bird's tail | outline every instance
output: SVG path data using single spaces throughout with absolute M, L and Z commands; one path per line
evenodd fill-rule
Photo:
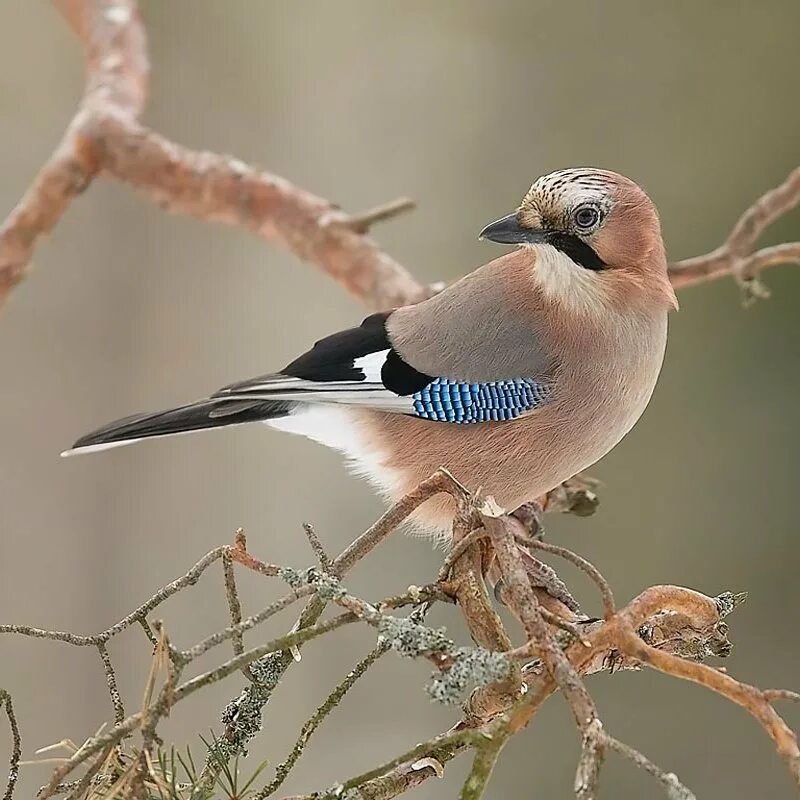
M 160 412 L 136 414 L 110 423 L 78 439 L 70 449 L 63 452 L 62 457 L 103 450 L 134 443 L 143 439 L 168 436 L 208 429 L 276 419 L 288 415 L 295 403 L 278 400 L 254 400 L 208 399 Z

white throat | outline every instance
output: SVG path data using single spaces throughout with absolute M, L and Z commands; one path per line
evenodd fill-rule
M 533 274 L 535 280 L 547 297 L 577 313 L 596 314 L 607 310 L 606 289 L 598 273 L 583 267 L 575 262 L 563 252 L 548 244 L 537 244 L 532 246 L 536 256 Z

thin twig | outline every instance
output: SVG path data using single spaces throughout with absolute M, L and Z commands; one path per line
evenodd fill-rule
M 323 571 L 327 572 L 331 572 L 331 561 L 327 554 L 323 545 L 312 525 L 306 522 L 302 525 L 304 532 L 313 551 L 318 560 Z
M 29 626 L 11 625 L 0 625 L 0 634 L 9 633 L 59 641 L 78 646 L 97 646 L 105 643 L 134 623 L 141 623 L 150 612 L 166 600 L 185 588 L 196 584 L 199 578 L 206 569 L 230 550 L 230 545 L 223 545 L 209 552 L 181 577 L 161 588 L 150 598 L 136 609 L 113 625 L 97 634 L 86 636 L 60 631 L 51 631 Z
M 191 661 L 220 644 L 257 626 L 300 599 L 315 593 L 314 586 L 299 587 L 291 593 L 282 597 L 255 614 L 245 619 L 241 622 L 210 635 L 205 639 L 188 649 L 181 652 L 181 658 L 187 661 Z
M 231 637 L 232 647 L 234 655 L 239 655 L 244 651 L 243 632 L 241 628 L 242 616 L 241 604 L 238 593 L 231 555 L 226 553 L 222 559 L 225 590 L 229 611 L 232 632 Z M 249 666 L 243 668 L 243 673 L 248 680 L 253 680 Z
M 340 576 L 371 551 L 387 536 L 409 517 L 414 510 L 427 500 L 437 494 L 444 492 L 457 496 L 465 493 L 464 489 L 447 470 L 440 469 L 397 502 L 374 523 L 368 530 L 363 533 L 336 558 L 332 565 L 332 573 Z
M 415 762 L 421 758 L 431 755 L 435 757 L 439 749 L 464 745 L 473 745 L 483 740 L 484 736 L 479 732 L 472 730 L 457 730 L 420 744 L 390 760 L 372 769 L 348 779 L 341 784 L 344 790 L 361 787 L 368 783 L 384 776 L 396 767 L 411 762 Z
M 764 697 L 771 703 L 778 701 L 800 702 L 800 693 L 788 690 L 780 689 L 768 689 L 763 692 Z
M 743 212 L 724 243 L 709 253 L 670 264 L 669 273 L 673 286 L 679 288 L 732 275 L 741 283 L 754 280 L 762 269 L 780 264 L 800 262 L 800 242 L 755 250 L 756 243 L 766 229 L 800 203 L 800 167 L 790 173 L 783 183 L 765 193 Z
M 150 625 L 145 617 L 143 617 L 138 620 L 138 623 L 143 630 L 146 636 L 154 648 L 158 644 L 158 640 L 151 628 Z
M 120 695 L 117 684 L 115 671 L 110 656 L 104 643 L 99 643 L 97 648 L 104 667 L 107 685 L 114 712 L 115 723 L 121 722 L 125 717 L 125 712 L 123 702 Z
M 565 619 L 557 614 L 540 605 L 538 610 L 545 622 L 568 633 L 575 639 L 588 647 L 589 645 L 581 629 L 580 625 Z
M 21 736 L 17 720 L 14 711 L 12 699 L 10 693 L 4 689 L 0 689 L 0 707 L 4 706 L 11 733 L 12 741 L 12 750 L 10 758 L 8 775 L 3 800 L 11 800 L 19 775 L 19 766 L 22 753 L 21 746 Z
M 106 764 L 114 748 L 111 746 L 101 751 L 95 759 L 90 764 L 83 776 L 78 780 L 70 783 L 57 786 L 54 793 L 58 793 L 61 786 L 68 787 L 64 790 L 69 791 L 67 800 L 77 800 L 84 797 L 87 790 L 95 777 L 103 768 Z M 37 798 L 43 794 L 45 786 L 37 794 Z
M 485 539 L 489 536 L 483 528 L 479 528 L 470 532 L 454 544 L 444 560 L 437 576 L 437 581 L 441 582 L 446 580 L 455 562 L 474 544 L 483 539 Z
M 401 197 L 366 211 L 351 215 L 345 220 L 339 223 L 360 234 L 366 234 L 374 224 L 391 219 L 401 214 L 406 213 L 416 208 L 416 202 L 409 198 Z
M 303 726 L 298 737 L 287 758 L 276 767 L 274 778 L 255 795 L 254 800 L 263 800 L 275 793 L 283 783 L 302 754 L 310 738 L 323 721 L 340 702 L 360 677 L 383 655 L 389 650 L 388 643 L 380 643 L 346 675 L 343 681 L 339 683 L 326 699 L 315 711 L 311 717 Z
M 695 796 L 678 778 L 674 773 L 663 770 L 636 749 L 603 732 L 602 739 L 603 746 L 627 759 L 652 776 L 658 781 L 670 800 L 696 800 Z
M 508 736 L 507 732 L 496 731 L 493 735 L 485 737 L 476 747 L 472 767 L 463 785 L 459 796 L 460 800 L 480 800 L 485 791 L 503 745 Z
M 629 630 L 623 630 L 617 640 L 622 651 L 655 669 L 664 673 L 700 684 L 720 694 L 748 711 L 759 723 L 772 740 L 778 753 L 784 760 L 796 784 L 800 787 L 800 749 L 797 737 L 771 705 L 769 700 L 761 690 L 737 680 L 726 674 L 699 662 L 691 662 L 650 646 Z

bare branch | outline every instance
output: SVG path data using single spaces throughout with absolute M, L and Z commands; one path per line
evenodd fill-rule
M 12 741 L 12 749 L 9 766 L 9 771 L 5 791 L 3 796 L 3 800 L 11 800 L 19 775 L 19 766 L 21 758 L 21 737 L 13 706 L 12 699 L 10 693 L 3 689 L 0 689 L 0 707 L 4 706 L 11 733 Z
M 106 680 L 109 693 L 114 711 L 115 722 L 119 724 L 125 717 L 125 712 L 123 703 L 118 689 L 115 671 L 109 654 L 106 647 L 105 643 L 99 643 L 97 647 L 106 675 Z
M 597 716 L 596 708 L 575 667 L 558 645 L 550 629 L 539 612 L 539 604 L 531 587 L 515 541 L 514 528 L 522 526 L 514 518 L 506 516 L 484 516 L 484 524 L 492 539 L 503 576 L 516 615 L 522 621 L 528 639 L 535 641 L 541 649 L 543 659 L 550 674 L 569 702 L 579 729 L 583 731 Z
M 347 693 L 357 681 L 377 660 L 390 649 L 386 642 L 380 644 L 374 649 L 352 669 L 341 683 L 337 686 L 303 726 L 299 736 L 288 757 L 276 767 L 275 778 L 255 795 L 256 800 L 261 800 L 272 795 L 283 783 L 302 754 L 308 741 L 322 722 L 341 701 Z
M 453 562 L 450 582 L 476 641 L 493 649 L 508 650 L 508 636 L 490 606 L 481 577 L 486 539 L 472 535 L 473 525 L 483 526 L 493 545 L 514 610 L 526 629 L 528 652 L 545 662 L 546 672 L 530 664 L 531 687 L 521 694 L 519 675 L 509 658 L 501 671 L 486 672 L 489 661 L 476 650 L 481 673 L 492 681 L 475 692 L 465 707 L 465 717 L 454 733 L 470 732 L 470 737 L 438 737 L 344 784 L 346 788 L 357 788 L 362 798 L 389 798 L 441 771 L 445 763 L 467 747 L 477 748 L 472 777 L 464 787 L 465 797 L 479 797 L 504 740 L 527 724 L 546 698 L 560 687 L 568 699 L 585 740 L 580 798 L 592 797 L 593 775 L 599 774 L 600 743 L 589 749 L 586 743 L 597 718 L 593 703 L 579 676 L 601 669 L 627 668 L 644 664 L 706 685 L 748 708 L 772 736 L 780 753 L 794 766 L 797 762 L 796 740 L 769 703 L 794 696 L 774 689 L 765 694 L 710 668 L 677 657 L 684 630 L 696 637 L 687 651 L 695 659 L 717 651 L 699 641 L 710 641 L 722 618 L 741 601 L 741 596 L 728 594 L 713 599 L 679 587 L 652 587 L 607 619 L 575 628 L 540 607 L 529 581 L 520 548 L 521 524 L 485 500 L 474 506 L 466 490 L 441 471 L 409 495 L 331 564 L 338 569 L 351 566 L 388 534 L 421 499 L 442 491 L 452 492 L 460 509 L 454 537 L 459 558 Z M 141 711 L 118 722 L 108 733 L 91 738 L 59 765 L 41 795 L 43 799 L 75 783 L 62 783 L 75 767 L 98 758 L 139 727 L 145 744 L 132 765 L 124 771 L 125 791 L 138 792 L 154 774 L 150 752 L 159 720 L 181 700 L 251 664 L 255 681 L 243 690 L 274 690 L 283 666 L 263 684 L 266 675 L 255 668 L 267 654 L 284 655 L 294 646 L 361 619 L 378 628 L 385 635 L 379 651 L 392 646 L 405 655 L 429 657 L 439 671 L 440 687 L 463 687 L 465 672 L 449 677 L 461 659 L 468 656 L 439 632 L 385 615 L 383 610 L 437 598 L 437 587 L 415 588 L 374 605 L 347 593 L 335 577 L 314 567 L 300 572 L 264 563 L 247 552 L 244 537 L 239 534 L 234 545 L 215 549 L 186 574 L 196 578 L 213 560 L 230 558 L 269 578 L 284 577 L 294 588 L 290 600 L 312 591 L 319 593 L 311 603 L 336 602 L 348 611 L 325 622 L 310 622 L 260 646 L 241 652 L 222 664 L 177 686 L 181 668 L 217 644 L 233 638 L 257 618 L 288 604 L 286 598 L 182 652 L 171 648 L 159 623 L 155 623 L 159 643 Z M 371 661 L 372 656 L 343 681 L 303 728 L 300 739 L 261 796 L 276 790 L 299 756 L 306 740 Z M 226 749 L 217 771 L 205 772 L 192 797 L 206 797 L 200 786 L 213 787 L 216 774 L 236 750 Z M 568 630 L 566 641 L 554 636 L 549 624 Z M 89 637 L 59 634 L 80 647 Z M 166 669 L 166 679 L 155 697 L 156 675 Z M 127 628 L 118 624 L 109 629 L 113 635 Z M 436 689 L 448 698 L 454 688 Z M 184 589 L 194 581 L 178 579 Z M 726 653 L 724 635 L 718 652 Z M 8 632 L 29 633 L 17 627 Z M 458 547 L 466 539 L 470 547 Z
M 149 613 L 170 597 L 185 588 L 196 584 L 199 578 L 208 567 L 223 556 L 230 548 L 229 544 L 214 549 L 207 554 L 181 577 L 163 587 L 144 603 L 125 617 L 110 627 L 94 635 L 86 636 L 59 631 L 50 631 L 29 626 L 11 625 L 0 625 L 0 633 L 14 633 L 37 638 L 44 638 L 67 643 L 77 646 L 97 646 L 105 643 L 131 625 L 145 619 Z
M 670 264 L 670 276 L 673 286 L 681 288 L 731 275 L 741 284 L 754 280 L 763 269 L 780 264 L 800 263 L 800 243 L 792 243 L 756 250 L 757 241 L 769 226 L 797 206 L 800 201 L 800 167 L 791 172 L 783 183 L 761 196 L 741 215 L 725 242 L 714 250 L 706 254 Z
M 148 68 L 145 35 L 134 0 L 55 0 L 84 46 L 86 65 L 86 87 L 80 105 L 59 146 L 0 229 L 0 304 L 22 277 L 39 239 L 55 226 L 72 200 L 102 173 L 137 188 L 162 208 L 202 219 L 240 226 L 312 263 L 372 308 L 392 307 L 419 301 L 431 293 L 365 235 L 370 226 L 413 207 L 405 197 L 361 214 L 348 215 L 328 202 L 274 175 L 255 169 L 232 157 L 186 149 L 141 126 L 138 120 L 146 101 Z M 798 262 L 798 244 L 785 245 L 754 252 L 756 240 L 766 228 L 800 201 L 800 170 L 794 171 L 782 185 L 765 194 L 742 215 L 726 242 L 711 253 L 671 264 L 670 273 L 674 286 L 682 287 L 732 274 L 743 284 L 752 283 L 758 272 L 777 263 Z
M 771 690 L 764 690 L 763 695 L 771 703 L 778 701 L 800 702 L 800 693 L 788 690 L 777 689 L 777 690 L 769 689 Z
M 596 567 L 587 560 L 567 548 L 539 540 L 533 540 L 526 541 L 527 547 L 556 555 L 568 561 L 588 575 L 596 585 L 601 595 L 605 619 L 610 618 L 616 611 L 615 602 L 612 591 L 608 583 Z
M 468 495 L 466 491 L 446 469 L 440 469 L 395 504 L 375 523 L 340 554 L 333 563 L 333 574 L 342 575 L 367 554 L 400 525 L 418 507 L 428 499 L 439 493 L 446 492 L 456 497 Z
M 350 217 L 327 202 L 270 173 L 257 170 L 236 159 L 208 152 L 192 151 L 138 125 L 116 117 L 107 116 L 93 121 L 86 133 L 102 156 L 102 163 L 105 173 L 140 190 L 152 201 L 166 210 L 210 221 L 239 226 L 317 266 L 353 295 L 373 308 L 393 307 L 422 299 L 428 293 L 405 270 L 368 238 L 348 227 Z
M 108 0 L 104 2 L 82 2 L 78 0 L 60 0 L 56 3 L 84 46 L 87 74 L 84 93 L 76 114 L 53 155 L 43 167 L 32 185 L 0 229 L 0 304 L 22 277 L 38 239 L 56 225 L 71 201 L 87 187 L 100 168 L 94 149 L 84 136 L 84 126 L 97 114 L 115 113 L 123 119 L 133 119 L 143 110 L 147 90 L 148 64 L 145 35 L 134 0 Z
M 406 200 L 353 217 L 283 179 L 258 170 L 234 158 L 186 149 L 144 128 L 137 121 L 146 97 L 148 71 L 145 38 L 134 0 L 56 0 L 85 48 L 87 77 L 85 94 L 62 142 L 0 230 L 0 304 L 23 275 L 38 240 L 55 226 L 72 200 L 101 172 L 141 190 L 154 202 L 171 211 L 244 228 L 318 266 L 351 293 L 373 307 L 389 307 L 419 300 L 430 293 L 363 233 L 372 223 L 393 216 L 410 207 Z
M 318 560 L 320 565 L 324 572 L 331 572 L 332 564 L 319 537 L 318 537 L 314 528 L 310 523 L 303 523 L 302 527 L 305 534 L 314 553 Z
M 222 559 L 226 597 L 229 609 L 232 634 L 231 638 L 234 655 L 240 655 L 244 650 L 243 638 L 241 625 L 242 619 L 241 603 L 239 598 L 233 566 L 233 560 L 229 553 L 225 553 Z M 249 666 L 243 668 L 243 673 L 249 680 L 253 680 Z M 237 531 L 237 537 L 243 535 L 242 531 Z
M 484 794 L 503 745 L 508 736 L 507 732 L 496 731 L 493 735 L 487 736 L 476 746 L 472 767 L 463 785 L 459 796 L 461 800 L 479 800 Z
M 360 234 L 366 234 L 372 225 L 389 219 L 412 210 L 416 207 L 416 203 L 410 198 L 399 198 L 387 203 L 351 216 L 342 224 Z
M 687 787 L 683 785 L 674 773 L 664 771 L 636 749 L 607 734 L 603 734 L 602 741 L 604 746 L 627 759 L 654 777 L 661 785 L 670 800 L 696 800 L 695 796 Z
M 575 781 L 575 793 L 578 800 L 596 800 L 598 793 L 600 772 L 607 749 L 615 752 L 650 774 L 658 781 L 669 800 L 696 800 L 695 796 L 677 777 L 674 773 L 666 772 L 634 748 L 609 735 L 603 728 L 599 720 L 594 720 L 584 735 L 582 750 Z
M 463 746 L 481 743 L 485 736 L 477 731 L 467 729 L 453 731 L 416 746 L 410 750 L 373 769 L 346 780 L 341 786 L 345 790 L 359 787 L 362 797 L 366 800 L 370 798 L 395 796 L 388 794 L 376 794 L 373 790 L 380 786 L 380 781 L 392 772 L 397 767 L 414 764 L 424 757 L 433 756 L 438 762 L 443 763 L 440 750 L 450 748 L 459 749 Z M 368 793 L 366 787 L 371 784 L 372 793 Z
M 747 710 L 759 723 L 772 740 L 779 755 L 784 759 L 795 782 L 800 788 L 800 748 L 795 734 L 773 708 L 768 697 L 760 690 L 699 662 L 691 662 L 650 646 L 628 629 L 620 633 L 619 644 L 621 650 L 645 664 L 667 674 L 700 684 L 718 693 Z

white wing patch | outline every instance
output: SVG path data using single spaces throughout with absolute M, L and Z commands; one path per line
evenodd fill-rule
M 381 371 L 389 352 L 388 347 L 387 349 L 369 354 L 355 359 L 353 363 L 355 368 L 360 369 L 365 375 L 365 382 L 370 383 L 381 383 Z

